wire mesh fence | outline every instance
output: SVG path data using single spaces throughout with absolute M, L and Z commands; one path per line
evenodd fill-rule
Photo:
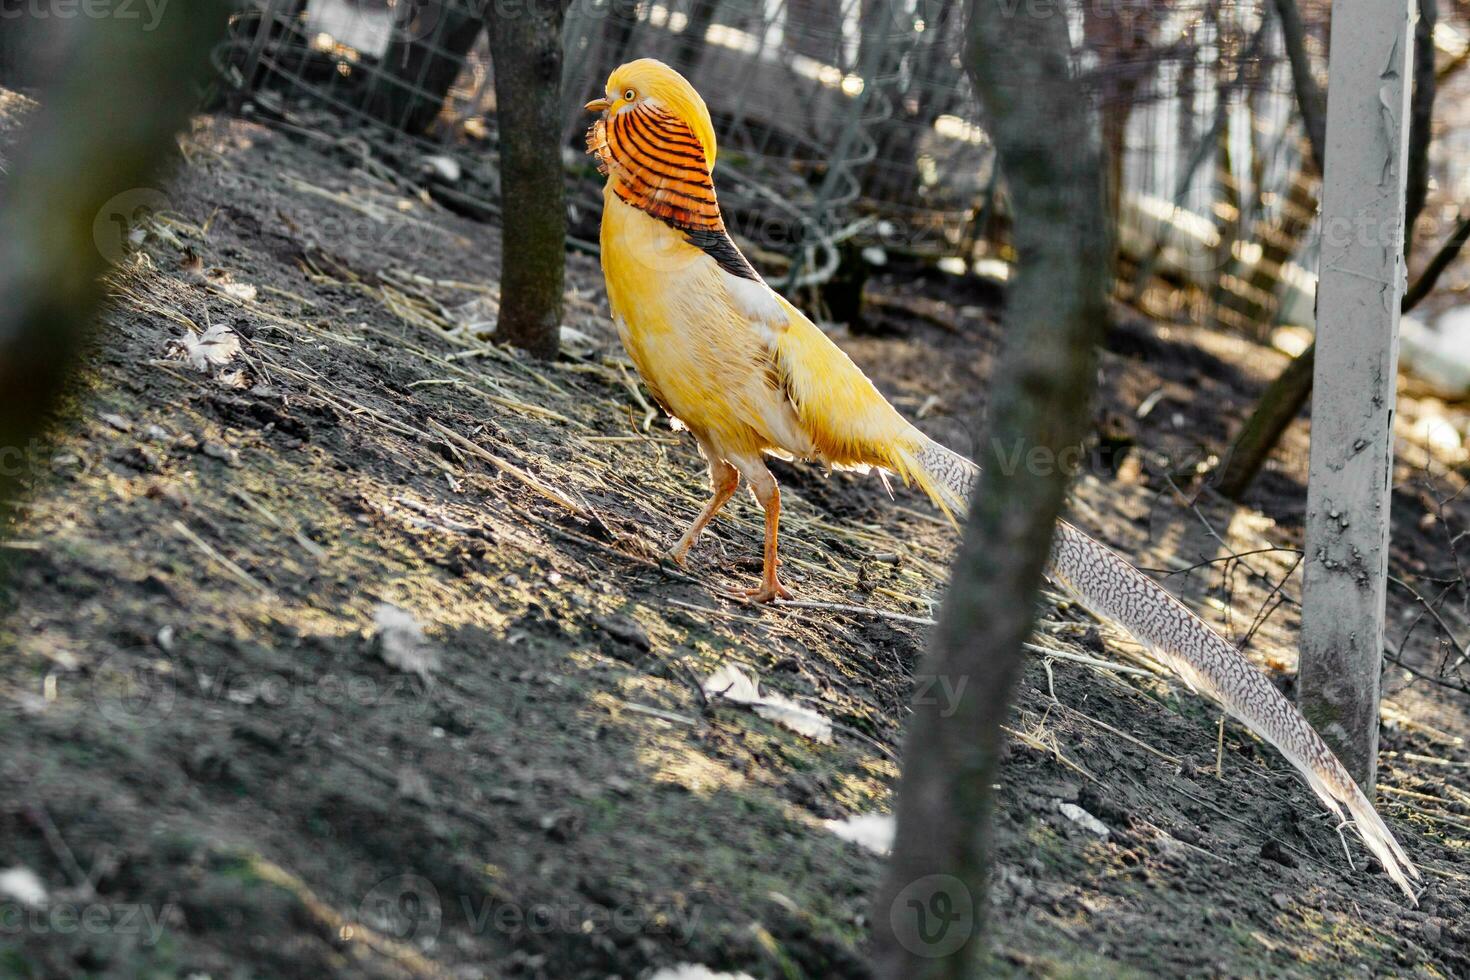
M 821 281 L 852 256 L 899 256 L 961 267 L 1007 252 L 1004 192 L 963 65 L 964 4 L 925 0 L 571 0 L 565 17 L 563 99 L 574 240 L 589 246 L 596 236 L 601 181 L 580 146 L 588 122 L 581 104 L 601 92 L 609 71 L 631 57 L 659 57 L 688 76 L 708 102 L 720 142 L 719 194 L 731 230 L 786 287 Z M 1167 5 L 1138 0 L 1015 0 L 1016 16 L 1040 16 L 1064 5 L 1097 109 L 1119 232 L 1119 290 L 1163 312 L 1258 332 L 1279 318 L 1311 322 L 1313 235 L 1318 182 L 1295 111 L 1291 74 L 1270 0 L 1193 0 Z M 474 215 L 490 215 L 499 208 L 493 75 L 481 18 L 514 15 L 519 5 L 567 0 L 238 0 L 240 9 L 214 61 L 237 102 L 288 125 L 360 139 L 398 171 L 428 184 L 443 201 Z M 1302 4 L 1317 58 L 1324 46 L 1325 3 Z

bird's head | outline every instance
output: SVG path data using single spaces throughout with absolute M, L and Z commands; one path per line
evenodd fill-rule
M 708 170 L 713 170 L 716 154 L 716 141 L 710 114 L 704 101 L 695 89 L 681 74 L 662 62 L 651 58 L 643 58 L 624 64 L 613 71 L 607 81 L 604 97 L 587 102 L 586 110 L 603 113 L 606 117 L 630 111 L 641 106 L 671 116 L 685 127 L 703 150 Z

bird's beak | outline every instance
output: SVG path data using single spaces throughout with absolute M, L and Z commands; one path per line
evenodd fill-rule
M 611 102 L 605 98 L 598 98 L 586 103 L 585 110 L 592 112 L 606 112 L 611 106 Z

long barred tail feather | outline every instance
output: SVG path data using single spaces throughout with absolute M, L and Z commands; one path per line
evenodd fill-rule
M 1298 769 L 1329 810 L 1343 820 L 1344 809 L 1368 848 L 1413 903 L 1418 902 L 1411 882 L 1421 875 L 1355 781 L 1300 711 L 1246 658 L 1183 603 L 1113 551 L 1063 519 L 1055 533 L 1048 575 L 1090 609 L 1122 626 L 1197 691 L 1214 699 L 1256 734 L 1273 745 Z M 925 473 L 916 480 L 945 510 L 964 513 L 980 469 L 973 462 L 927 438 L 912 456 Z

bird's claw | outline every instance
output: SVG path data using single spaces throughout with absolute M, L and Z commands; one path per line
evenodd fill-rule
M 793 599 L 793 593 L 778 581 L 762 583 L 758 588 L 736 590 L 735 595 L 743 600 L 761 604 L 770 603 L 778 599 Z

